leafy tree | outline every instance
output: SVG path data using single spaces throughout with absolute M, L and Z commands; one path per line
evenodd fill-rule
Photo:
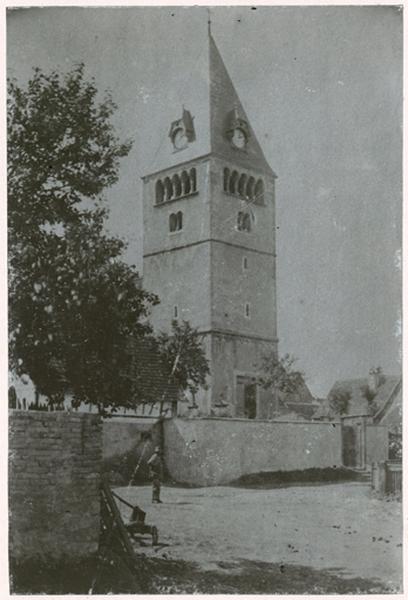
M 48 225 L 78 223 L 82 218 L 84 201 L 96 200 L 104 189 L 114 184 L 118 180 L 119 159 L 127 155 L 131 147 L 131 141 L 121 143 L 115 134 L 110 118 L 117 107 L 108 94 L 102 102 L 97 102 L 97 90 L 93 82 L 84 81 L 84 64 L 80 64 L 64 76 L 54 72 L 47 76 L 38 67 L 24 90 L 13 80 L 9 80 L 7 108 L 8 124 L 8 206 L 9 240 L 12 247 L 17 243 L 24 243 L 41 233 L 41 226 Z
M 209 366 L 201 340 L 198 331 L 192 327 L 187 321 L 180 322 L 172 320 L 172 334 L 162 333 L 158 336 L 159 349 L 164 361 L 167 366 L 169 377 L 182 391 L 188 391 L 194 396 L 200 387 L 206 387 L 206 378 L 209 373 Z
M 273 352 L 263 356 L 260 368 L 261 374 L 258 379 L 258 383 L 265 389 L 273 388 L 276 391 L 286 394 L 296 393 L 305 384 L 304 373 L 293 368 L 296 359 L 292 356 L 287 354 L 280 358 Z
M 372 415 L 378 410 L 377 402 L 376 404 L 375 399 L 378 393 L 378 389 L 374 389 L 367 384 L 362 386 L 361 386 L 360 390 L 362 395 L 367 401 L 369 409 Z M 386 380 L 381 367 L 371 368 L 370 373 L 371 375 L 375 375 L 377 380 L 377 387 L 378 387 L 384 384 Z
M 36 69 L 25 90 L 10 81 L 8 107 L 9 260 L 10 364 L 19 374 L 28 373 L 39 391 L 57 403 L 67 390 L 73 394 L 75 403 L 82 401 L 98 405 L 102 412 L 117 405 L 130 406 L 138 395 L 128 369 L 132 356 L 127 340 L 132 336 L 144 336 L 151 331 L 146 319 L 150 305 L 157 302 L 157 297 L 140 289 L 136 270 L 119 259 L 125 246 L 123 241 L 106 235 L 103 228 L 107 213 L 102 204 L 101 192 L 118 179 L 119 158 L 128 154 L 130 143 L 119 143 L 109 119 L 116 108 L 109 96 L 98 105 L 96 87 L 83 78 L 84 66 L 80 65 L 64 77 L 54 73 L 48 76 Z
M 329 396 L 329 407 L 336 415 L 340 415 L 347 414 L 348 409 L 351 398 L 351 393 L 346 390 L 334 390 Z

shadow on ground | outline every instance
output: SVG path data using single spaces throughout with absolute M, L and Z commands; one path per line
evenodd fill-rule
M 318 570 L 307 567 L 246 560 L 232 563 L 217 563 L 222 570 L 202 571 L 194 564 L 181 561 L 162 561 L 153 565 L 157 570 L 154 580 L 156 593 L 166 593 L 239 594 L 344 594 L 397 592 L 388 588 L 380 582 L 359 578 L 348 578 L 340 577 L 329 570 Z
M 135 593 L 166 594 L 351 594 L 364 593 L 396 593 L 400 590 L 390 588 L 378 581 L 359 578 L 349 578 L 341 577 L 332 570 L 319 570 L 308 567 L 244 560 L 232 563 L 219 562 L 217 570 L 202 570 L 195 563 L 178 560 L 168 560 L 161 558 L 145 558 L 139 557 L 141 578 L 133 576 L 122 561 L 117 559 L 98 566 L 95 562 L 84 564 L 75 568 L 59 565 L 53 568 L 27 569 L 27 565 L 14 571 L 12 586 L 12 593 L 29 594 L 63 594 L 72 593 L 88 594 L 93 583 L 93 594 L 119 594 Z

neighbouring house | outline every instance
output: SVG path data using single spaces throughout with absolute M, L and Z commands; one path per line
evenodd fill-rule
M 402 376 L 385 375 L 379 367 L 370 370 L 367 378 L 337 381 L 330 391 L 328 397 L 314 415 L 314 420 L 337 420 L 341 417 L 343 428 L 343 436 L 344 464 L 349 466 L 358 465 L 362 466 L 370 462 L 367 458 L 375 456 L 375 445 L 379 447 L 385 443 L 388 435 L 388 457 L 398 459 L 401 455 L 402 427 Z M 367 442 L 367 435 L 373 439 Z M 337 412 L 334 405 L 337 401 Z M 381 439 L 385 434 L 386 440 Z M 370 448 L 367 452 L 367 443 Z
M 329 393 L 327 399 L 323 401 L 313 418 L 320 420 L 330 420 L 340 417 L 367 417 L 375 424 L 386 424 L 394 428 L 402 425 L 402 376 L 387 375 L 383 373 L 380 368 L 370 370 L 367 378 L 344 380 L 336 381 Z M 344 398 L 344 409 L 339 413 L 333 408 L 333 400 L 337 398 Z
M 323 411 L 327 416 L 333 417 L 337 416 L 330 403 L 336 397 L 348 397 L 345 409 L 340 416 L 346 417 L 359 416 L 364 416 L 369 417 L 377 424 L 383 424 L 392 420 L 401 422 L 401 411 L 398 411 L 398 405 L 402 408 L 401 393 L 401 376 L 386 375 L 382 373 L 381 369 L 377 368 L 370 370 L 367 378 L 344 380 L 339 380 L 334 384 L 329 393 L 326 405 Z
M 272 416 L 273 420 L 311 420 L 316 412 L 320 407 L 320 403 L 314 398 L 305 382 L 304 382 L 295 393 L 286 393 L 278 392 L 274 405 L 274 410 Z

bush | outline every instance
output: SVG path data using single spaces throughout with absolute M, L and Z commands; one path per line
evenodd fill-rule
M 263 472 L 245 475 L 230 483 L 232 485 L 250 487 L 258 487 L 262 488 L 301 484 L 324 483 L 355 480 L 359 477 L 358 473 L 343 467 L 330 467 L 326 468 L 312 468 L 303 470 Z

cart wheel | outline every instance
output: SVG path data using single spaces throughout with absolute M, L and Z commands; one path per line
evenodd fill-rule
M 154 546 L 158 544 L 158 531 L 156 526 L 152 526 L 151 529 L 152 541 L 152 545 Z

